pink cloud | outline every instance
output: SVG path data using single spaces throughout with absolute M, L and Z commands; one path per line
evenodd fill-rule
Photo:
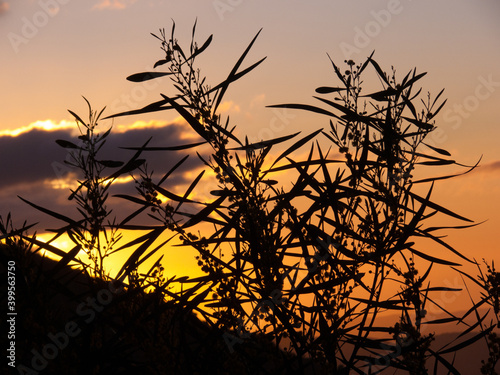
M 94 5 L 92 9 L 103 10 L 105 9 L 118 10 L 124 9 L 133 4 L 137 1 L 135 0 L 101 0 L 98 4 Z
M 494 160 L 487 162 L 480 162 L 478 166 L 473 170 L 468 173 L 458 175 L 457 178 L 474 179 L 473 188 L 477 190 L 484 188 L 485 179 L 498 179 L 500 176 L 500 160 Z M 466 171 L 464 169 L 462 172 Z M 477 185 L 479 182 L 479 186 Z
M 7 13 L 10 7 L 9 3 L 5 1 L 0 1 L 0 15 Z
M 485 165 L 480 164 L 477 170 L 479 172 L 489 173 L 494 172 L 500 172 L 500 160 L 496 160 L 498 161 L 494 161 L 483 164 Z

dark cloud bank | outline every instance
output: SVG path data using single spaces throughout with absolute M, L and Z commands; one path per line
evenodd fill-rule
M 58 138 L 75 142 L 75 137 L 71 135 L 71 130 L 45 131 L 35 129 L 15 137 L 5 136 L 0 137 L 0 214 L 4 217 L 10 212 L 19 226 L 26 220 L 28 223 L 41 222 L 39 231 L 49 227 L 59 227 L 63 223 L 39 212 L 22 201 L 16 196 L 20 196 L 36 204 L 74 218 L 79 218 L 74 203 L 67 200 L 70 191 L 66 189 L 52 189 L 50 181 L 62 177 L 75 176 L 76 171 L 63 162 L 68 156 L 68 150 L 58 146 L 55 142 Z M 171 124 L 163 127 L 134 129 L 121 133 L 111 133 L 100 154 L 102 159 L 126 161 L 132 157 L 135 151 L 121 149 L 120 147 L 140 147 L 152 136 L 149 146 L 156 147 L 182 145 L 193 141 L 182 140 L 183 125 Z M 201 162 L 195 153 L 195 148 L 183 152 L 163 151 L 145 152 L 140 156 L 148 161 L 148 171 L 154 171 L 157 180 L 173 167 L 188 151 L 191 155 L 178 172 L 174 173 L 162 186 L 169 188 L 188 183 L 184 173 L 201 167 Z M 123 218 L 137 206 L 116 198 L 108 205 L 114 208 L 114 212 L 118 219 Z M 134 193 L 134 183 L 116 184 L 112 193 Z

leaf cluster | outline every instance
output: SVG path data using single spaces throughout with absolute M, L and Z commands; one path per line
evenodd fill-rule
M 89 123 L 72 112 L 81 130 L 80 145 L 64 140 L 57 144 L 72 151 L 72 165 L 84 172 L 69 199 L 74 199 L 83 218 L 78 221 L 30 203 L 34 207 L 64 221 L 66 226 L 56 231 L 56 237 L 66 232 L 76 245 L 63 259 L 67 262 L 82 248 L 97 251 L 93 259 L 97 276 L 102 277 L 103 261 L 126 229 L 146 232 L 112 251 L 134 249 L 116 277 L 142 289 L 152 285 L 165 299 L 186 312 L 196 311 L 223 339 L 232 354 L 257 336 L 277 347 L 283 360 L 281 371 L 333 373 L 377 373 L 389 369 L 401 369 L 413 374 L 425 374 L 432 359 L 435 373 L 441 367 L 458 374 L 448 354 L 457 352 L 490 333 L 494 326 L 485 326 L 477 308 L 490 302 L 498 317 L 498 275 L 493 269 L 479 282 L 486 292 L 464 317 L 455 316 L 435 299 L 438 292 L 457 290 L 430 284 L 433 267 L 460 266 L 456 261 L 475 262 L 447 243 L 439 233 L 446 228 L 468 228 L 475 223 L 431 200 L 434 183 L 456 175 L 442 175 L 414 180 L 415 168 L 457 165 L 448 151 L 433 146 L 425 140 L 436 127 L 435 118 L 447 101 L 439 101 L 443 92 L 423 100 L 418 85 L 425 74 L 412 70 L 400 79 L 394 69 L 387 74 L 372 56 L 358 64 L 349 59 L 343 68 L 330 60 L 339 85 L 317 87 L 316 104 L 279 104 L 268 107 L 302 110 L 327 117 L 328 131 L 321 128 L 253 143 L 239 137 L 227 118 L 217 111 L 229 86 L 253 70 L 266 58 L 241 68 L 260 31 L 251 41 L 224 81 L 210 87 L 194 62 L 211 45 L 212 35 L 198 48 L 194 24 L 190 46 L 184 50 L 175 35 L 175 22 L 168 36 L 163 28 L 156 37 L 165 56 L 153 66 L 164 70 L 139 73 L 127 77 L 135 83 L 168 76 L 177 92 L 176 96 L 161 95 L 162 99 L 136 110 L 114 114 L 106 118 L 173 110 L 184 118 L 188 130 L 198 134 L 203 141 L 189 144 L 148 147 L 148 143 L 132 149 L 136 152 L 127 162 L 100 160 L 98 154 L 111 130 L 101 135 L 94 132 L 102 112 L 96 115 L 89 106 Z M 160 178 L 148 170 L 147 162 L 141 158 L 144 152 L 167 152 L 196 149 L 202 145 L 210 147 L 209 157 L 195 153 L 205 166 L 181 195 L 164 186 L 189 157 L 182 158 Z M 140 276 L 139 266 L 176 240 L 178 248 L 189 247 L 197 252 L 196 259 L 205 276 L 164 279 L 161 256 L 150 270 Z M 138 208 L 121 221 L 103 221 L 111 214 L 106 205 L 109 187 L 120 176 L 128 174 L 135 180 L 137 195 L 122 194 L 113 196 L 136 204 Z M 436 350 L 432 346 L 433 334 L 424 331 L 431 324 L 459 323 L 465 330 L 453 345 Z M 446 227 L 428 226 L 429 219 L 438 214 L 465 224 Z M 449 250 L 449 257 L 439 257 L 421 245 L 423 238 Z M 381 85 L 380 91 L 364 93 L 364 79 L 371 71 Z M 218 188 L 211 190 L 208 198 L 194 194 L 213 175 Z M 394 314 L 399 317 L 392 326 L 380 326 L 380 317 Z M 427 312 L 431 306 L 440 310 L 446 318 L 432 319 Z M 470 326 L 464 319 L 474 311 L 479 322 Z M 23 237 L 27 241 L 52 251 L 52 245 Z M 308 149 L 307 157 L 296 161 L 299 150 Z M 279 182 L 282 174 L 290 178 L 290 185 Z M 478 327 L 482 330 L 471 338 L 464 337 Z M 144 214 L 155 225 L 144 224 Z M 181 292 L 168 289 L 179 284 Z M 99 242 L 106 237 L 106 250 Z M 492 349 L 497 341 L 490 337 Z M 417 186 L 426 186 L 424 194 Z

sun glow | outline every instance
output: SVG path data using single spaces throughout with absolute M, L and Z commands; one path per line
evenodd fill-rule
M 75 190 L 80 185 L 76 179 L 74 174 L 61 178 L 46 180 L 44 183 L 48 185 L 53 189 L 58 190 Z M 129 175 L 129 176 L 118 177 L 113 180 L 113 184 L 126 184 L 134 181 L 133 177 Z
M 163 260 L 162 264 L 165 268 L 165 277 L 170 278 L 177 276 L 182 276 L 197 277 L 205 275 L 197 265 L 195 257 L 198 254 L 193 249 L 176 246 L 181 244 L 175 239 L 172 243 L 164 244 L 158 252 L 139 266 L 139 273 L 146 273 L 161 256 L 165 256 L 168 260 Z M 137 248 L 135 246 L 130 249 L 126 249 L 114 253 L 104 258 L 104 271 L 111 277 L 116 277 L 118 272 Z M 66 253 L 75 247 L 75 243 L 65 234 L 55 239 L 53 233 L 43 233 L 35 235 L 37 240 L 57 249 L 62 253 Z M 113 250 L 115 250 L 145 233 L 137 233 L 137 231 L 122 231 L 123 237 Z M 73 257 L 86 264 L 92 267 L 93 265 L 89 257 L 88 251 L 83 248 Z M 49 249 L 39 248 L 40 255 L 59 262 L 61 258 Z M 171 236 L 171 233 L 166 233 L 159 237 L 157 241 L 150 249 L 153 249 L 167 238 Z M 176 288 L 180 290 L 181 286 L 177 284 Z M 78 265 L 71 261 L 70 265 Z
M 145 129 L 157 129 L 172 125 L 181 125 L 186 124 L 187 127 L 186 121 L 185 121 L 180 115 L 170 122 L 160 121 L 156 120 L 146 121 L 136 121 L 131 124 L 120 124 L 113 126 L 113 131 L 116 133 L 124 133 L 130 130 Z M 192 140 L 200 138 L 193 132 L 188 132 L 182 132 L 179 139 L 184 140 Z
M 75 246 L 73 242 L 66 236 L 62 236 L 54 240 L 54 234 L 48 233 L 36 234 L 36 239 L 44 243 L 48 243 L 52 246 L 64 252 L 71 250 Z M 48 250 L 44 249 L 40 247 L 40 252 L 42 256 L 58 261 L 60 258 L 52 252 Z M 85 256 L 85 251 L 81 250 L 78 255 Z
M 0 136 L 7 136 L 16 137 L 22 134 L 35 130 L 54 131 L 66 129 L 72 129 L 76 127 L 74 121 L 61 120 L 58 124 L 52 120 L 48 119 L 46 120 L 38 120 L 29 124 L 29 125 L 12 130 L 0 130 Z

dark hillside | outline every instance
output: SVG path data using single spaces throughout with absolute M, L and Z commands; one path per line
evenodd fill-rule
M 146 293 L 141 289 L 92 278 L 85 271 L 67 266 L 61 267 L 57 261 L 24 250 L 3 245 L 0 252 L 2 280 L 6 280 L 6 265 L 9 260 L 16 260 L 16 366 L 27 373 L 33 370 L 45 374 L 225 374 L 233 373 L 244 374 L 266 373 L 265 368 L 278 374 L 283 353 L 277 353 L 269 346 L 255 343 L 249 340 L 240 345 L 235 345 L 232 354 L 224 339 L 223 333 L 211 328 L 184 309 L 161 300 L 161 294 L 153 292 Z M 6 306 L 6 293 L 2 297 L 2 304 Z

